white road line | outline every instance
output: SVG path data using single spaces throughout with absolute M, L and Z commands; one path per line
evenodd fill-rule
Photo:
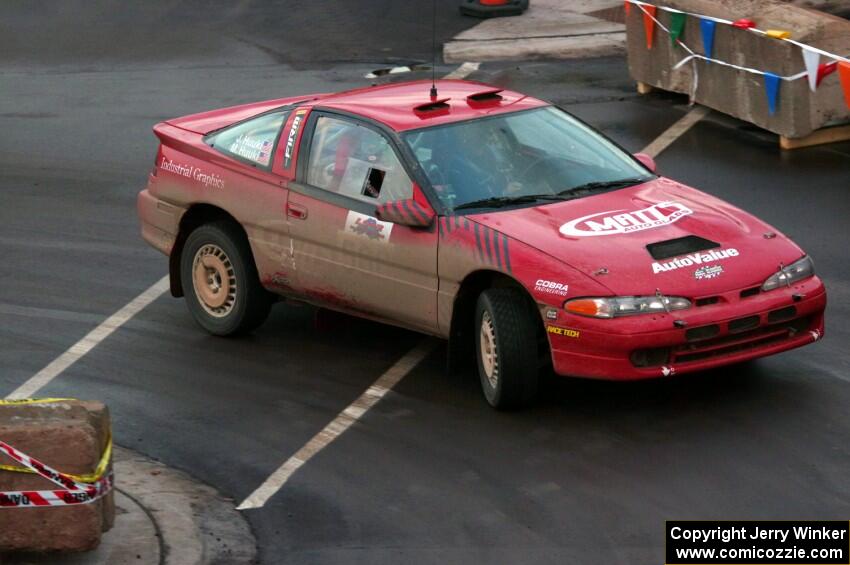
M 438 342 L 430 338 L 426 338 L 393 365 L 353 402 L 343 410 L 326 426 L 286 461 L 259 487 L 238 506 L 238 510 L 262 508 L 268 500 L 282 488 L 297 470 L 346 431 L 374 406 L 423 359 L 434 350 Z
M 445 79 L 461 79 L 465 78 L 474 72 L 478 70 L 480 66 L 480 62 L 465 62 L 456 69 L 443 77 Z
M 79 341 L 25 382 L 9 395 L 6 399 L 19 399 L 32 397 L 59 375 L 81 358 L 128 321 L 144 308 L 165 293 L 169 286 L 169 278 L 165 276 L 100 324 Z
M 433 339 L 426 339 L 400 359 L 351 404 L 343 410 L 326 426 L 285 462 L 236 508 L 242 510 L 261 508 L 276 493 L 282 488 L 297 470 L 347 430 L 375 405 L 423 359 L 437 346 Z M 479 69 L 480 62 L 466 62 L 442 78 L 449 79 L 463 79 Z
M 710 113 L 710 108 L 703 106 L 696 106 L 687 113 L 641 151 L 649 155 L 654 158 L 662 152 L 700 120 Z

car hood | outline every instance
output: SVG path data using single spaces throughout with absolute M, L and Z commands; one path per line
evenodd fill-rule
M 759 284 L 776 271 L 781 263 L 787 265 L 804 254 L 793 242 L 757 218 L 721 200 L 666 178 L 661 177 L 636 186 L 564 202 L 472 215 L 471 219 L 533 247 L 584 273 L 617 295 L 653 294 L 658 289 L 667 295 L 701 296 Z M 694 245 L 686 245 L 671 257 L 655 259 L 646 246 L 694 235 L 717 244 L 713 249 L 696 251 Z

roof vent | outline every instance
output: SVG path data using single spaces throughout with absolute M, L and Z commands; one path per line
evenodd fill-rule
M 426 103 L 418 105 L 413 108 L 414 112 L 422 117 L 431 117 L 437 115 L 442 115 L 448 113 L 450 109 L 448 102 L 451 98 L 444 98 L 440 99 L 432 100 Z
M 492 89 L 468 95 L 466 99 L 470 106 L 476 106 L 487 105 L 501 102 L 505 98 L 500 94 L 504 89 Z

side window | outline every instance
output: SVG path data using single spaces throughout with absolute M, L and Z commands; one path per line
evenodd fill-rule
M 206 140 L 212 147 L 224 153 L 265 168 L 270 165 L 275 143 L 282 126 L 290 112 L 283 111 L 263 115 L 228 128 L 212 135 Z
M 413 193 L 412 183 L 389 142 L 383 135 L 369 128 L 344 120 L 322 116 L 317 121 L 312 139 L 306 180 L 310 185 L 369 203 L 376 204 L 411 198 Z

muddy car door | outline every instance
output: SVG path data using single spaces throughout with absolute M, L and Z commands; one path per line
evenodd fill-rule
M 313 111 L 304 125 L 303 139 L 297 146 L 297 182 L 291 183 L 288 207 L 289 232 L 292 240 L 293 285 L 315 302 L 433 333 L 437 331 L 437 234 L 432 221 L 419 226 L 383 221 L 377 217 L 376 208 L 394 203 L 409 202 L 413 207 L 428 208 L 428 204 L 412 180 L 392 139 L 376 125 L 344 115 Z

